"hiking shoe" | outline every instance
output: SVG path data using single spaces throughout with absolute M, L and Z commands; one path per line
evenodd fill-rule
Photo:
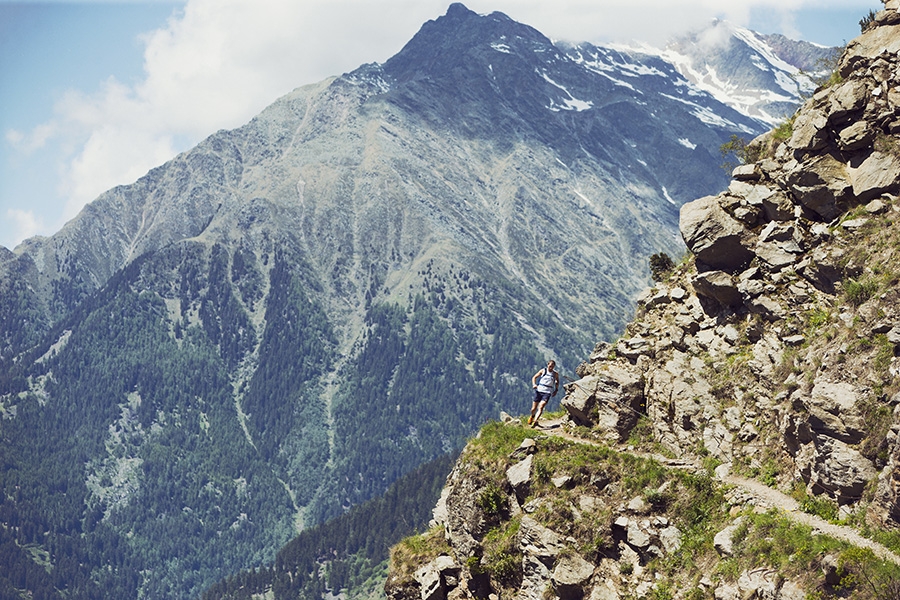
M 529 417 L 527 423 L 529 425 L 531 425 L 533 421 L 533 417 Z
M 531 425 L 532 428 L 537 428 L 538 424 L 538 422 L 536 419 Z

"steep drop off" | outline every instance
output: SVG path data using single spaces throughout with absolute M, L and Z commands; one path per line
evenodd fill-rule
M 803 599 L 812 597 L 895 598 L 900 594 L 900 314 L 900 198 L 900 4 L 891 0 L 878 15 L 874 27 L 849 44 L 828 87 L 818 90 L 788 123 L 751 143 L 752 162 L 737 168 L 728 191 L 684 205 L 679 225 L 691 255 L 640 300 L 637 314 L 617 343 L 598 345 L 567 388 L 564 420 L 532 430 L 513 418 L 488 426 L 467 446 L 447 482 L 431 531 L 395 546 L 386 590 L 390 599 L 533 598 L 616 600 L 623 598 Z M 784 513 L 797 507 L 842 526 Z

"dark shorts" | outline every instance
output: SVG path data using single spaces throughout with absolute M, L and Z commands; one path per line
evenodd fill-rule
M 552 396 L 552 392 L 541 392 L 536 390 L 534 400 L 535 403 L 545 403 L 549 401 Z

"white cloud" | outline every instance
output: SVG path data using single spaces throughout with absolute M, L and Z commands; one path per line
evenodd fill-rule
M 19 209 L 7 209 L 6 214 L 7 219 L 13 226 L 17 240 L 21 240 L 35 235 L 42 230 L 43 226 L 40 218 L 35 215 L 33 211 L 27 211 Z
M 14 147 L 25 154 L 30 154 L 39 149 L 43 148 L 49 140 L 56 136 L 58 132 L 58 124 L 54 121 L 50 121 L 39 125 L 33 129 L 30 133 L 26 134 L 14 129 L 7 130 L 5 137 L 7 141 Z
M 129 183 L 216 130 L 242 125 L 275 99 L 295 88 L 352 69 L 365 62 L 382 61 L 398 51 L 424 21 L 441 13 L 443 3 L 434 1 L 398 0 L 384 5 L 358 0 L 307 0 L 300 2 L 289 0 L 188 0 L 183 9 L 170 18 L 166 26 L 142 37 L 145 46 L 143 79 L 131 86 L 110 77 L 92 94 L 70 89 L 55 106 L 55 118 L 27 134 L 11 131 L 5 137 L 23 151 L 39 147 L 53 137 L 58 144 L 71 145 L 68 162 L 61 169 L 60 192 L 65 201 L 65 220 L 75 215 L 82 206 L 112 186 Z M 386 22 L 390 27 L 372 24 Z
M 572 41 L 625 41 L 636 40 L 661 45 L 671 37 L 701 25 L 713 18 L 723 18 L 740 25 L 747 25 L 752 14 L 763 12 L 768 13 L 793 30 L 791 23 L 795 12 L 803 8 L 823 9 L 857 7 L 862 14 L 869 8 L 880 5 L 879 0 L 729 0 L 725 3 L 721 0 L 560 0 L 553 2 L 542 0 L 470 0 L 463 3 L 473 10 L 480 12 L 500 11 L 519 21 L 532 25 L 550 37 Z
M 23 142 L 25 138 L 25 134 L 15 129 L 11 129 L 6 131 L 5 137 L 7 141 L 14 146 L 19 146 Z

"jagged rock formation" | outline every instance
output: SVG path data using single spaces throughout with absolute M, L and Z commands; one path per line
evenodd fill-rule
M 877 27 L 851 43 L 839 65 L 840 82 L 818 92 L 797 112 L 791 136 L 779 143 L 771 132 L 753 143 L 767 156 L 736 170 L 734 182 L 725 193 L 686 204 L 681 210 L 681 229 L 697 267 L 644 294 L 637 320 L 628 327 L 620 354 L 643 366 L 645 403 L 659 442 L 680 455 L 701 447 L 723 462 L 760 466 L 767 461 L 793 460 L 793 469 L 784 473 L 785 479 L 802 478 L 811 494 L 828 494 L 849 512 L 862 500 L 865 487 L 886 467 L 885 450 L 893 447 L 893 435 L 885 436 L 892 421 L 894 345 L 885 335 L 900 323 L 896 310 L 892 252 L 893 234 L 896 194 L 900 189 L 900 159 L 896 135 L 900 121 L 900 97 L 892 93 L 900 82 L 896 26 Z M 583 367 L 586 374 L 607 369 L 603 360 Z M 628 356 L 637 338 L 645 351 Z
M 484 597 L 617 599 L 629 597 L 799 600 L 809 595 L 887 598 L 900 594 L 900 569 L 861 551 L 796 528 L 742 487 L 722 488 L 700 475 L 684 475 L 680 465 L 659 455 L 675 456 L 723 479 L 730 473 L 757 479 L 796 497 L 807 510 L 879 533 L 900 528 L 900 273 L 900 232 L 900 14 L 895 0 L 877 15 L 875 26 L 849 44 L 831 84 L 815 93 L 787 125 L 758 138 L 749 146 L 758 159 L 737 169 L 728 191 L 688 203 L 681 210 L 680 229 L 691 255 L 666 279 L 640 296 L 636 317 L 616 344 L 600 344 L 577 372 L 581 379 L 567 384 L 565 429 L 598 445 L 594 450 L 539 435 L 513 450 L 512 443 L 529 435 L 514 418 L 470 443 L 449 479 L 436 513 L 430 556 L 441 556 L 425 566 L 435 584 L 425 593 L 424 579 L 395 565 L 385 589 L 392 600 Z M 638 463 L 637 454 L 655 451 L 657 462 Z M 637 477 L 656 468 L 660 474 L 635 483 Z

